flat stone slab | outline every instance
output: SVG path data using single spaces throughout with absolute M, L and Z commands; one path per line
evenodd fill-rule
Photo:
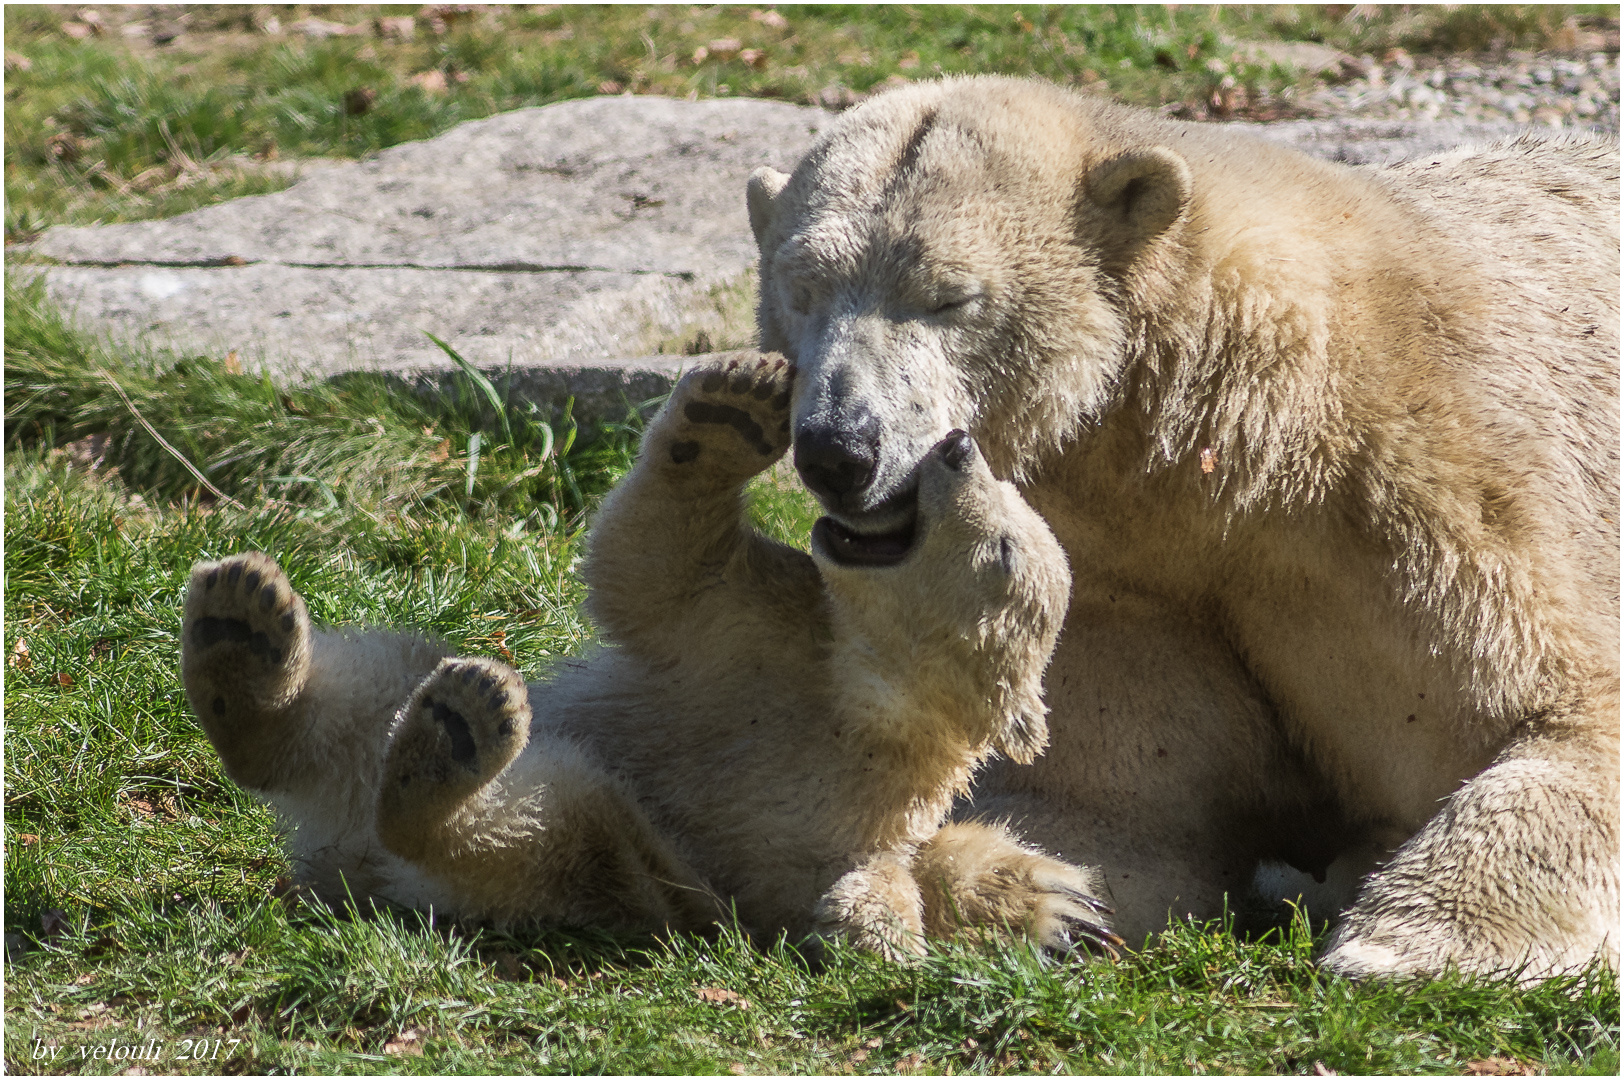
M 462 125 L 436 138 L 387 149 L 369 160 L 326 167 L 277 194 L 242 198 L 165 220 L 103 226 L 53 228 L 22 251 L 57 262 L 44 270 L 52 297 L 84 324 L 120 338 L 219 354 L 235 349 L 244 361 L 320 374 L 359 368 L 399 371 L 453 366 L 423 331 L 435 333 L 480 367 L 526 367 L 651 354 L 659 340 L 718 321 L 716 289 L 742 289 L 756 258 L 744 207 L 744 180 L 757 165 L 792 167 L 830 117 L 821 110 L 756 100 L 681 101 L 655 97 L 602 97 L 516 111 Z
M 696 101 L 620 96 L 566 102 L 467 122 L 433 139 L 392 147 L 365 161 L 327 164 L 280 193 L 242 198 L 165 220 L 91 227 L 58 227 L 14 251 L 41 261 L 52 299 L 83 325 L 119 340 L 217 356 L 234 350 L 245 364 L 303 378 L 374 369 L 432 381 L 455 367 L 424 332 L 446 339 L 469 361 L 510 381 L 514 392 L 558 406 L 573 395 L 579 417 L 612 413 L 662 393 L 689 358 L 656 352 L 681 337 L 736 346 L 756 256 L 744 208 L 744 180 L 760 164 L 790 170 L 833 116 L 819 109 L 747 99 Z M 1516 134 L 1516 126 L 1354 120 L 1235 126 L 1323 157 L 1355 163 L 1392 161 Z

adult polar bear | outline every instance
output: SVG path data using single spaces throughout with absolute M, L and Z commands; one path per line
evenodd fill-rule
M 1014 477 L 1066 547 L 1076 581 L 1067 624 L 1046 679 L 1053 743 L 1034 766 L 995 765 L 967 813 L 1013 820 L 1028 839 L 1105 872 L 1120 934 L 1133 941 L 1177 915 L 1214 916 L 1268 859 L 1359 884 L 1326 956 L 1331 968 L 1352 975 L 1522 966 L 1530 978 L 1618 954 L 1617 145 L 1604 141 L 1528 142 L 1371 171 L 1328 164 L 1217 129 L 1165 121 L 1034 82 L 979 77 L 924 84 L 882 96 L 846 114 L 790 175 L 761 168 L 748 183 L 749 216 L 761 251 L 760 343 L 795 360 L 794 441 L 796 467 L 834 520 L 831 548 L 853 562 L 886 563 L 908 549 L 916 463 L 948 429 L 971 429 L 1001 475 Z

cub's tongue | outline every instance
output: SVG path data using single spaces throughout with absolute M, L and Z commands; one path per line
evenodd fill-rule
M 907 554 L 913 538 L 912 525 L 891 533 L 868 535 L 855 533 L 830 517 L 822 517 L 815 523 L 813 531 L 814 542 L 820 542 L 824 551 L 834 561 L 845 564 L 872 565 L 890 565 L 901 561 Z

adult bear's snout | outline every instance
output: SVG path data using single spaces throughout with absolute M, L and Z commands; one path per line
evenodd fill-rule
M 861 493 L 874 480 L 880 449 L 880 423 L 872 413 L 863 410 L 842 417 L 843 423 L 808 421 L 800 425 L 794 441 L 794 459 L 796 468 L 809 489 L 827 504 L 837 504 L 847 497 Z

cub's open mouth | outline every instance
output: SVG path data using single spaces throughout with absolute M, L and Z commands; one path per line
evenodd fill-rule
M 812 542 L 815 548 L 834 562 L 847 565 L 881 566 L 896 564 L 904 559 L 911 548 L 914 535 L 914 522 L 911 518 L 906 525 L 892 532 L 869 534 L 857 533 L 830 517 L 821 517 L 815 524 L 812 531 Z

